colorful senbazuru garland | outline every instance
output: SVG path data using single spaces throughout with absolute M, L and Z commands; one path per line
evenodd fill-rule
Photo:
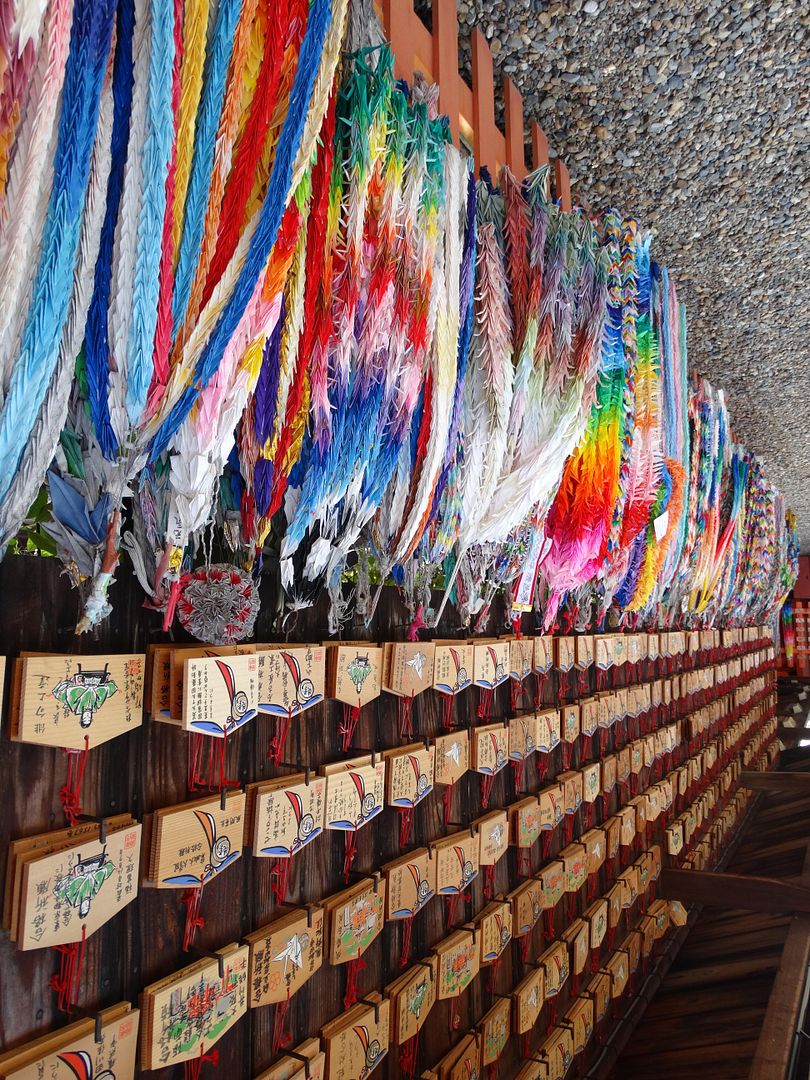
M 781 604 L 797 573 L 795 523 L 755 457 L 733 442 L 723 394 L 687 377 L 686 318 L 666 269 L 651 261 L 649 239 L 614 209 L 592 220 L 580 207 L 566 214 L 550 197 L 546 167 L 519 182 L 505 168 L 496 182 L 452 146 L 434 86 L 398 82 L 367 0 L 298 0 L 274 9 L 268 0 L 54 0 L 15 7 L 0 32 L 0 542 L 12 541 L 47 476 L 52 537 L 76 584 L 85 583 L 84 630 L 110 612 L 107 594 L 121 547 L 168 627 L 178 601 L 190 626 L 209 582 L 219 593 L 238 582 L 237 609 L 272 553 L 289 606 L 310 604 L 327 588 L 335 630 L 350 614 L 345 572 L 358 562 L 357 615 L 369 621 L 375 608 L 368 585 L 371 568 L 403 585 L 415 631 L 437 621 L 450 597 L 465 624 L 482 617 L 499 588 L 515 616 L 536 606 L 540 622 L 714 625 L 763 621 Z M 240 573 L 211 566 L 212 547 Z M 444 578 L 444 600 L 433 608 L 431 588 Z

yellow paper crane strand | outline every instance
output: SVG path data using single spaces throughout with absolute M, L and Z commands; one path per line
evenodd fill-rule
M 265 41 L 268 25 L 270 0 L 259 0 L 250 30 L 250 36 L 246 55 L 239 81 L 241 92 L 241 100 L 237 125 L 237 142 L 242 138 L 258 80 L 264 53 Z
M 184 42 L 181 72 L 181 90 L 178 117 L 177 146 L 177 158 L 173 215 L 173 263 L 176 271 L 179 256 L 186 197 L 191 172 L 196 122 L 202 89 L 209 7 L 209 0 L 186 0 L 184 16 L 183 37 Z

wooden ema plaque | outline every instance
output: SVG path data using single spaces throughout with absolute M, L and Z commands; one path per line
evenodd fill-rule
M 509 760 L 518 762 L 527 760 L 537 749 L 537 744 L 539 723 L 536 714 L 526 714 L 513 717 L 508 721 L 508 740 Z
M 325 824 L 327 778 L 311 775 L 307 783 L 306 774 L 302 773 L 249 785 L 247 789 L 250 811 L 250 824 L 246 834 L 254 857 L 290 858 L 322 834 Z
M 249 950 L 249 1006 L 253 1008 L 285 1001 L 319 970 L 322 964 L 324 949 L 324 916 L 321 907 L 313 906 L 307 908 L 297 908 L 283 915 L 278 919 L 245 937 Z
M 563 784 L 563 805 L 564 813 L 572 815 L 575 814 L 582 802 L 582 774 L 578 771 L 569 771 L 558 774 L 557 780 Z
M 513 1009 L 514 1029 L 517 1034 L 524 1034 L 530 1031 L 536 1023 L 545 1001 L 544 984 L 544 970 L 540 966 L 531 970 L 528 975 L 519 982 L 512 993 L 513 1001 Z
M 256 656 L 258 687 L 258 711 L 274 716 L 289 717 L 298 715 L 312 708 L 324 699 L 326 671 L 326 651 L 323 645 L 303 645 L 299 646 L 281 646 L 258 650 Z
M 542 819 L 539 801 L 537 795 L 530 795 L 509 806 L 508 810 L 510 815 L 512 844 L 520 848 L 531 848 L 541 835 L 542 829 Z
M 480 944 L 477 933 L 474 928 L 465 928 L 454 931 L 436 945 L 435 951 L 438 964 L 438 982 L 437 995 L 439 1000 L 452 999 L 461 994 L 478 975 L 480 968 Z
M 585 804 L 593 804 L 597 798 L 601 793 L 601 770 L 599 761 L 584 766 L 581 770 L 582 778 L 582 799 Z
M 555 783 L 540 790 L 538 795 L 541 817 L 541 828 L 545 831 L 552 831 L 562 822 L 564 813 L 564 791 L 562 783 Z
M 594 1009 L 594 1026 L 600 1024 L 604 1019 L 607 1013 L 610 996 L 610 977 L 601 971 L 591 979 L 586 988 L 585 995 L 593 1001 Z
M 387 920 L 410 918 L 423 909 L 436 893 L 436 872 L 437 860 L 427 848 L 420 848 L 384 865 L 383 872 L 386 883 L 386 916 Z
M 396 1045 L 400 1045 L 417 1035 L 422 1028 L 435 1002 L 438 982 L 438 962 L 435 955 L 430 955 L 427 959 L 409 967 L 404 973 L 387 986 L 384 993 L 391 1003 L 391 1014 L 392 1028 L 391 1041 Z
M 454 784 L 469 770 L 470 754 L 470 743 L 468 731 L 459 731 L 437 736 L 434 743 L 435 753 L 435 783 L 447 785 Z
M 509 744 L 509 728 L 502 723 L 485 725 L 471 730 L 471 769 L 486 776 L 493 776 L 506 766 L 508 760 Z
M 569 1028 L 561 1026 L 553 1027 L 551 1032 L 539 1048 L 539 1056 L 546 1066 L 546 1080 L 564 1080 L 573 1062 L 573 1035 Z
M 145 988 L 141 1000 L 142 1023 L 140 1063 L 143 1070 L 157 1069 L 199 1058 L 203 1050 L 207 1051 L 246 1013 L 248 997 L 248 946 L 232 944 L 216 951 L 219 958 L 203 959 Z
M 384 758 L 372 755 L 355 758 L 345 762 L 323 766 L 320 771 L 326 778 L 326 817 L 325 828 L 340 831 L 355 831 L 364 826 L 381 812 L 384 804 L 386 767 Z
M 584 670 L 593 665 L 595 660 L 595 643 L 593 635 L 583 634 L 575 637 L 575 665 L 579 670 Z
M 456 895 L 464 892 L 479 873 L 479 835 L 471 829 L 451 834 L 435 842 L 431 847 L 436 862 L 437 884 L 437 892 L 442 895 Z
M 366 1080 L 378 1067 L 385 1057 L 389 1049 L 390 1015 L 390 1001 L 373 992 L 364 1000 L 322 1028 L 321 1034 L 327 1062 L 326 1071 L 327 1080 Z
M 544 982 L 546 999 L 558 995 L 568 978 L 570 969 L 568 948 L 565 942 L 557 941 L 547 948 L 538 958 L 538 964 L 544 969 Z
M 611 978 L 611 997 L 615 999 L 621 997 L 626 988 L 629 975 L 627 953 L 619 949 L 610 956 L 603 969 Z
M 327 678 L 326 683 L 328 696 L 347 705 L 359 708 L 378 697 L 381 692 L 381 686 L 383 659 L 383 650 L 366 642 L 331 644 L 327 646 Z
M 510 904 L 506 901 L 491 901 L 476 918 L 475 923 L 481 947 L 481 965 L 487 965 L 496 961 L 512 939 L 512 924 Z
M 509 673 L 512 680 L 522 683 L 531 673 L 534 653 L 534 641 L 530 638 L 514 638 L 509 643 Z
M 182 727 L 184 704 L 185 667 L 190 659 L 220 658 L 229 662 L 231 658 L 255 653 L 255 645 L 210 646 L 212 645 L 191 647 L 169 647 L 169 685 L 168 689 L 169 701 L 168 711 L 155 718 Z M 153 662 L 152 675 L 153 680 L 160 674 L 160 670 Z M 160 695 L 162 699 L 165 695 L 162 691 Z
M 619 761 L 621 754 L 617 755 L 609 755 L 603 758 L 601 762 L 601 776 L 600 780 L 602 793 L 609 795 L 614 789 L 617 779 L 619 765 Z
M 507 897 L 511 905 L 513 936 L 521 937 L 529 934 L 540 918 L 543 910 L 542 895 L 542 890 L 539 882 L 533 879 L 529 879 L 510 892 Z
M 535 636 L 533 639 L 533 664 L 534 670 L 541 674 L 546 674 L 552 669 L 554 660 L 553 645 L 554 638 L 548 634 L 543 636 Z
M 479 866 L 494 866 L 507 852 L 509 841 L 508 816 L 506 810 L 494 810 L 473 821 L 473 828 L 477 830 L 479 841 Z
M 552 860 L 543 867 L 536 877 L 541 890 L 543 910 L 553 909 L 565 893 L 565 880 L 563 863 L 559 860 Z
M 559 854 L 558 858 L 563 863 L 564 871 L 565 893 L 576 893 L 584 885 L 586 878 L 586 864 L 585 849 L 581 843 L 572 843 L 563 849 Z
M 255 1080 L 324 1080 L 326 1068 L 326 1055 L 321 1049 L 320 1039 L 316 1037 L 306 1040 L 293 1049 L 294 1057 L 289 1053 L 283 1056 L 269 1069 L 264 1071 Z
M 586 874 L 589 875 L 597 873 L 606 860 L 606 839 L 604 830 L 600 827 L 596 827 L 582 834 L 579 841 L 585 849 Z
M 578 996 L 566 1013 L 565 1018 L 572 1031 L 573 1041 L 573 1051 L 576 1056 L 584 1051 L 589 1043 L 594 1031 L 594 1002 L 586 996 Z
M 0 1056 L 0 1077 L 4 1080 L 96 1080 L 133 1080 L 135 1073 L 140 1013 L 127 1002 L 108 1008 L 99 1013 L 99 1025 L 97 1033 L 95 1019 L 86 1018 L 44 1035 Z
M 482 1076 L 481 1041 L 480 1032 L 470 1032 L 439 1062 L 437 1075 L 440 1080 L 480 1080 Z
M 559 670 L 565 672 L 569 671 L 574 667 L 575 661 L 575 638 L 572 636 L 558 636 L 553 639 L 555 650 L 555 667 Z
M 385 642 L 383 647 L 382 689 L 397 696 L 410 698 L 416 696 L 433 685 L 434 654 L 434 646 L 432 642 Z
M 568 743 L 575 743 L 579 737 L 580 731 L 580 710 L 578 705 L 574 704 L 568 704 L 560 712 L 560 721 L 562 741 Z
M 549 753 L 561 742 L 561 721 L 560 712 L 556 709 L 547 709 L 536 712 L 535 716 L 537 725 L 537 750 L 544 753 Z
M 502 1053 L 510 1036 L 511 1016 L 511 998 L 500 998 L 484 1016 L 479 1025 L 482 1047 L 482 1065 L 486 1068 L 498 1060 Z
M 463 690 L 472 685 L 474 650 L 472 643 L 435 641 L 434 648 L 433 689 L 444 695 L 454 696 Z
M 509 677 L 509 663 L 510 641 L 497 639 L 474 642 L 473 682 L 478 686 L 489 691 L 502 683 Z
M 223 658 L 207 657 L 187 660 L 184 666 L 182 725 L 188 731 L 223 739 L 232 734 L 255 717 L 258 705 L 257 659 L 254 653 Z
M 10 736 L 13 740 L 75 750 L 94 747 L 140 726 L 143 718 L 143 690 L 146 658 L 144 654 L 76 656 L 34 655 L 24 654 L 14 662 L 12 691 L 9 706 Z
M 141 836 L 141 824 L 131 822 L 116 828 L 107 829 L 103 843 L 98 824 L 93 832 L 56 848 L 19 854 L 16 865 L 21 869 L 19 898 L 14 906 L 18 913 L 16 927 L 12 927 L 12 936 L 21 950 L 50 947 L 75 943 L 92 934 L 136 898 L 138 891 Z
M 608 634 L 599 634 L 594 636 L 594 651 L 596 667 L 602 670 L 606 670 L 613 666 L 614 661 L 613 640 L 614 635 Z
M 391 807 L 403 809 L 412 809 L 427 797 L 434 787 L 435 746 L 427 746 L 423 743 L 415 743 L 384 752 L 386 767 L 386 804 Z
M 590 931 L 589 924 L 582 918 L 577 918 L 566 928 L 562 935 L 562 939 L 567 945 L 569 950 L 571 970 L 575 976 L 581 974 L 584 970 L 590 954 Z
M 337 965 L 356 959 L 362 955 L 382 931 L 385 915 L 385 881 L 376 874 L 361 880 L 351 887 L 327 898 L 323 902 L 324 913 L 327 920 L 326 931 L 328 935 L 330 963 Z
M 70 847 L 83 838 L 93 838 L 99 836 L 99 822 L 85 821 L 62 829 L 39 834 L 11 841 L 8 848 L 3 905 L 2 926 L 9 931 L 12 940 L 16 940 L 21 898 L 23 867 L 32 856 L 49 854 L 66 847 Z M 134 823 L 130 814 L 122 814 L 105 819 L 106 830 L 111 831 Z
M 580 700 L 580 729 L 582 734 L 586 736 L 593 736 L 598 727 L 599 715 L 599 700 L 595 697 Z
M 146 883 L 159 888 L 194 888 L 204 885 L 241 857 L 244 844 L 245 794 L 239 790 L 226 793 L 223 809 L 221 796 L 205 798 L 155 811 L 149 823 L 150 841 Z

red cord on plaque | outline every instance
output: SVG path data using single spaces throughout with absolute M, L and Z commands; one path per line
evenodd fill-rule
M 519 758 L 509 761 L 512 767 L 514 790 L 516 795 L 522 790 L 523 786 L 525 771 L 525 758 Z
M 483 867 L 483 896 L 486 901 L 491 901 L 495 893 L 495 881 L 496 867 L 494 863 Z
M 292 710 L 288 709 L 286 715 L 273 715 L 273 734 L 268 743 L 267 752 L 267 757 L 275 766 L 279 766 L 282 762 L 283 753 L 292 719 Z
M 399 1062 L 402 1073 L 411 1080 L 415 1077 L 419 1050 L 420 1032 L 417 1033 L 401 1045 L 399 1055 Z
M 214 1049 L 208 1052 L 204 1052 L 204 1047 L 201 1043 L 201 1048 L 199 1057 L 189 1060 L 184 1063 L 184 1080 L 199 1080 L 201 1073 L 203 1063 L 207 1062 L 217 1067 L 219 1060 L 218 1050 Z
M 344 883 L 348 883 L 356 856 L 357 850 L 357 829 L 355 828 L 344 832 L 344 860 L 343 869 Z
M 287 858 L 277 858 L 272 860 L 270 873 L 271 877 L 271 889 L 276 904 L 284 904 L 289 886 L 289 882 L 291 867 L 291 858 Z
M 482 774 L 480 783 L 481 789 L 481 809 L 487 810 L 495 777 L 494 772 L 493 774 Z
M 413 924 L 414 916 L 412 915 L 399 920 L 402 924 L 402 937 L 400 953 L 398 961 L 398 966 L 402 968 L 406 967 L 409 963 Z
M 360 706 L 344 704 L 343 715 L 343 721 L 338 727 L 338 733 L 341 737 L 341 747 L 343 752 L 347 752 L 350 746 L 356 729 L 360 714 Z
M 348 1010 L 356 1003 L 362 992 L 360 976 L 366 965 L 361 955 L 347 962 L 346 967 L 347 972 L 346 989 L 344 1000 L 344 1008 Z
M 272 1042 L 272 1054 L 278 1053 L 281 1048 L 287 1046 L 292 1040 L 291 1034 L 286 1029 L 286 1019 L 290 1002 L 290 991 L 288 987 L 286 999 L 276 1004 L 274 1016 Z
M 81 791 L 89 750 L 89 735 L 85 735 L 85 744 L 83 750 L 64 749 L 67 759 L 67 774 L 65 784 L 59 789 L 60 801 L 64 815 L 69 826 L 74 826 L 78 821 L 82 812 L 81 801 Z
M 445 831 L 449 827 L 455 783 L 451 783 L 443 786 L 442 798 L 443 806 L 443 817 Z
M 400 740 L 410 740 L 413 736 L 413 727 L 412 716 L 414 696 L 412 692 L 410 696 L 404 696 L 399 698 L 398 709 L 398 732 Z
M 77 942 L 52 947 L 60 959 L 59 972 L 50 978 L 50 986 L 57 996 L 57 1009 L 62 1012 L 69 1013 L 77 1001 L 84 961 L 86 941 L 86 926 L 82 926 L 82 938 Z

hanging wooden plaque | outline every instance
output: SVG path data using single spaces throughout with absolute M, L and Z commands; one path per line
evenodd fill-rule
M 385 913 L 385 881 L 377 874 L 362 880 L 353 886 L 323 900 L 323 906 L 328 923 L 329 959 L 332 964 L 342 964 L 361 956 L 382 931 Z
M 529 934 L 541 917 L 543 908 L 542 897 L 542 890 L 539 882 L 534 879 L 529 879 L 510 892 L 507 897 L 511 905 L 513 934 L 516 938 Z
M 492 639 L 483 642 L 475 641 L 474 648 L 473 681 L 478 686 L 484 689 L 492 689 L 505 681 L 509 676 L 509 641 Z
M 530 971 L 528 975 L 519 982 L 512 993 L 514 1004 L 513 1011 L 514 1027 L 516 1034 L 523 1034 L 531 1030 L 537 1021 L 545 1000 L 544 985 L 544 971 L 542 967 L 537 967 Z
M 534 650 L 534 641 L 530 638 L 515 638 L 510 641 L 509 661 L 510 675 L 511 679 L 517 682 L 522 682 L 528 677 L 532 670 L 532 666 Z
M 52 853 L 39 856 L 36 852 L 23 855 L 17 945 L 23 950 L 75 943 L 96 931 L 136 898 L 138 891 L 141 835 L 141 824 L 134 823 L 108 832 L 102 844 L 98 831 Z
M 255 654 L 230 656 L 226 658 L 204 657 L 187 660 L 184 666 L 182 721 L 184 729 L 197 733 L 225 739 L 255 717 L 258 705 L 257 660 Z
M 316 1037 L 306 1040 L 293 1049 L 296 1057 L 292 1057 L 289 1053 L 281 1057 L 270 1069 L 263 1071 L 255 1080 L 325 1080 L 326 1057 L 320 1046 L 320 1039 Z M 300 1060 L 305 1059 L 305 1064 Z
M 501 1055 L 509 1038 L 511 1021 L 511 998 L 501 998 L 484 1016 L 479 1025 L 482 1037 L 482 1063 L 485 1068 L 496 1062 Z
M 576 998 L 566 1013 L 565 1018 L 572 1031 L 573 1039 L 573 1051 L 575 1055 L 582 1053 L 587 1047 L 593 1034 L 594 1026 L 594 1004 L 592 999 L 583 995 Z
M 508 819 L 506 810 L 494 810 L 473 821 L 472 826 L 477 831 L 479 839 L 479 866 L 493 866 L 506 854 L 509 843 Z
M 478 974 L 480 967 L 480 944 L 477 933 L 472 929 L 456 930 L 438 943 L 435 949 L 438 963 L 438 998 L 442 1000 L 454 998 L 464 991 Z
M 562 741 L 569 743 L 575 743 L 579 737 L 580 731 L 580 710 L 578 704 L 569 704 L 562 709 L 560 715 L 560 721 Z
M 145 988 L 141 1002 L 142 1018 L 140 1063 L 143 1070 L 157 1069 L 199 1058 L 203 1050 L 208 1051 L 246 1013 L 248 997 L 248 946 L 232 944 L 216 951 L 223 960 L 213 959 L 201 960 Z
M 542 829 L 542 820 L 539 800 L 536 795 L 531 795 L 512 804 L 508 807 L 511 823 L 511 834 L 513 845 L 522 848 L 531 848 L 541 835 Z
M 565 942 L 557 941 L 547 948 L 538 959 L 538 963 L 544 968 L 545 992 L 547 999 L 556 996 L 561 990 L 568 978 L 570 969 L 568 948 Z
M 450 895 L 463 893 L 479 873 L 479 849 L 480 843 L 478 833 L 471 829 L 457 832 L 440 839 L 431 845 L 437 868 L 437 892 L 443 895 Z
M 437 736 L 434 743 L 435 751 L 435 783 L 447 785 L 455 783 L 469 770 L 470 750 L 469 733 L 465 730 Z
M 245 834 L 250 840 L 253 855 L 257 857 L 290 858 L 322 834 L 325 825 L 327 777 L 310 775 L 308 782 L 305 774 L 301 773 L 247 786 L 248 803 L 252 805 L 249 830 Z
M 65 656 L 24 654 L 15 661 L 10 707 L 10 737 L 14 740 L 74 750 L 94 747 L 140 726 L 143 718 L 143 693 L 146 658 L 144 654 Z
M 427 959 L 412 966 L 385 988 L 385 996 L 391 1000 L 392 1042 L 396 1045 L 400 1045 L 417 1035 L 422 1028 L 436 1000 L 438 977 L 438 963 L 435 955 L 430 955 Z
M 574 667 L 575 659 L 575 638 L 572 636 L 557 636 L 554 638 L 555 652 L 555 667 L 559 670 L 565 672 L 569 671 Z
M 437 860 L 427 848 L 420 848 L 384 865 L 383 872 L 386 882 L 386 919 L 410 918 L 421 911 L 436 893 L 436 874 Z
M 550 671 L 553 666 L 553 644 L 554 638 L 550 635 L 536 636 L 532 639 L 534 644 L 533 655 L 533 665 L 535 670 L 541 674 L 545 674 Z
M 390 1034 L 390 1002 L 375 992 L 324 1027 L 321 1033 L 327 1061 L 327 1080 L 366 1080 L 383 1062 L 389 1050 Z
M 410 809 L 422 802 L 434 788 L 435 749 L 433 745 L 426 746 L 422 743 L 416 743 L 384 752 L 386 764 L 386 805 L 396 808 Z
M 354 758 L 348 761 L 323 766 L 320 771 L 326 778 L 326 829 L 345 831 L 358 830 L 383 811 L 385 792 L 385 759 L 381 756 L 370 755 Z
M 397 696 L 408 697 L 416 696 L 433 685 L 434 647 L 433 642 L 385 642 L 383 647 L 382 689 Z
M 554 829 L 562 822 L 564 813 L 564 791 L 562 783 L 555 783 L 542 789 L 539 793 L 538 799 L 540 807 L 541 819 L 541 826 L 544 831 Z
M 564 929 L 562 938 L 569 948 L 570 968 L 574 975 L 579 975 L 584 971 L 590 952 L 590 931 L 589 924 L 582 918 L 577 918 Z
M 325 698 L 326 651 L 323 645 L 297 645 L 293 646 L 281 646 L 258 650 L 256 654 L 258 689 L 258 710 L 263 713 L 280 717 L 296 716 L 312 708 Z
M 537 729 L 537 750 L 544 753 L 549 753 L 561 742 L 561 720 L 560 711 L 556 709 L 545 709 L 536 713 Z
M 226 793 L 224 808 L 220 796 L 201 799 L 155 811 L 150 822 L 150 847 L 147 883 L 158 888 L 194 888 L 205 884 L 241 857 L 244 840 L 245 793 L 239 790 Z
M 0 1056 L 0 1076 L 5 1080 L 94 1080 L 134 1080 L 138 1042 L 139 1012 L 127 1002 L 106 1009 L 98 1014 L 98 1027 L 93 1019 L 83 1019 L 41 1036 Z
M 481 945 L 481 964 L 485 965 L 496 961 L 512 939 L 512 928 L 511 909 L 508 901 L 491 901 L 476 918 L 475 923 Z
M 470 766 L 472 770 L 486 775 L 495 775 L 505 767 L 508 761 L 509 741 L 509 728 L 502 723 L 485 725 L 471 730 L 471 745 Z
M 472 685 L 474 650 L 472 643 L 454 641 L 450 642 L 436 641 L 434 647 L 433 689 L 442 694 L 453 696 Z
M 537 750 L 538 725 L 536 714 L 524 714 L 510 718 L 508 722 L 508 745 L 510 761 L 525 761 Z
M 473 1032 L 463 1037 L 457 1045 L 443 1058 L 438 1067 L 438 1075 L 441 1080 L 482 1080 L 481 1040 L 479 1032 Z
M 542 903 L 544 909 L 553 909 L 565 893 L 565 880 L 563 863 L 559 860 L 553 860 L 544 866 L 536 876 L 536 879 L 540 885 L 542 892 Z
M 601 945 L 608 930 L 608 901 L 600 898 L 583 911 L 583 917 L 589 925 L 590 938 L 589 943 L 589 948 L 596 951 Z
M 568 1073 L 573 1061 L 573 1035 L 569 1028 L 561 1026 L 553 1027 L 551 1032 L 539 1048 L 539 1055 L 546 1064 L 547 1068 L 547 1080 L 564 1080 Z
M 358 708 L 379 697 L 381 689 L 383 650 L 375 646 L 360 642 L 352 643 L 331 644 L 327 646 L 327 676 L 326 683 L 328 696 L 346 704 Z
M 271 923 L 246 936 L 245 940 L 249 947 L 249 1006 L 253 1008 L 284 1001 L 298 990 L 320 969 L 323 960 L 324 944 L 323 928 L 324 920 L 323 910 L 316 906 L 291 910 Z

